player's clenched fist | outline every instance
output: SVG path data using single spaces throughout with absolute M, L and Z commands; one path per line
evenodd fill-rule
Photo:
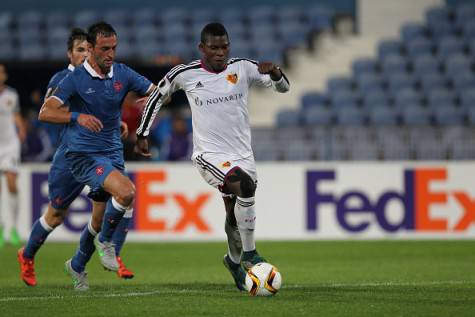
M 84 127 L 93 132 L 99 132 L 102 130 L 103 126 L 102 122 L 99 119 L 92 115 L 86 114 L 79 114 L 78 118 L 77 119 L 78 124 Z
M 258 72 L 261 74 L 269 74 L 271 78 L 271 79 L 275 81 L 280 79 L 282 76 L 282 74 L 279 67 L 273 63 L 271 62 L 262 62 L 258 64 Z

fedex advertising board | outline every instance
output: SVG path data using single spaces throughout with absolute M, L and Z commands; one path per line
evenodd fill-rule
M 452 163 L 438 162 L 416 163 L 378 163 L 286 163 L 258 164 L 258 189 L 256 193 L 256 210 L 257 216 L 256 233 L 257 239 L 370 239 L 391 238 L 402 239 L 425 238 L 475 238 L 475 163 Z M 176 164 L 128 164 L 129 175 L 136 185 L 136 199 L 133 218 L 128 239 L 132 241 L 207 240 L 225 240 L 224 227 L 225 214 L 221 194 L 204 182 L 195 168 L 189 163 Z M 21 192 L 21 235 L 26 238 L 33 222 L 45 211 L 48 203 L 47 177 L 48 165 L 25 165 L 21 170 L 20 178 Z M 71 206 L 64 224 L 52 233 L 50 240 L 77 241 L 80 232 L 90 217 L 91 204 L 86 195 L 87 187 Z

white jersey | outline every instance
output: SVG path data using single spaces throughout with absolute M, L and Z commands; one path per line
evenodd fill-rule
M 260 74 L 257 69 L 257 62 L 246 59 L 234 59 L 228 61 L 227 68 L 221 72 L 217 73 L 205 69 L 199 60 L 186 65 L 179 65 L 173 68 L 160 82 L 148 100 L 136 135 L 147 136 L 155 116 L 161 106 L 164 99 L 180 89 L 185 91 L 192 113 L 193 137 L 193 158 L 202 153 L 210 153 L 223 154 L 231 160 L 249 157 L 253 155 L 251 147 L 251 138 L 248 109 L 248 99 L 249 87 L 253 85 L 264 87 L 273 87 L 276 91 L 285 92 L 289 89 L 289 83 L 284 75 L 279 81 L 273 82 L 269 75 Z
M 19 143 L 19 139 L 17 133 L 14 119 L 14 115 L 20 111 L 19 102 L 19 98 L 18 94 L 15 89 L 7 86 L 4 90 L 0 92 L 0 125 L 1 129 L 0 138 L 0 147 L 3 148 L 14 146 Z

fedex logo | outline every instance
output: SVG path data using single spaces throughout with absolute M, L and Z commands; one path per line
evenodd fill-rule
M 213 195 L 211 191 L 190 192 L 178 189 L 173 184 L 169 178 L 169 172 L 165 170 L 157 171 L 139 171 L 127 174 L 136 185 L 136 197 L 133 216 L 129 230 L 163 233 L 181 233 L 191 229 L 199 233 L 211 234 L 212 228 L 205 218 L 202 213 Z M 81 194 L 69 208 L 67 216 L 64 222 L 64 227 L 71 232 L 80 232 L 88 222 L 93 205 L 87 196 L 87 190 Z M 32 173 L 32 223 L 38 219 L 46 209 L 48 204 L 48 173 Z
M 372 214 L 380 227 L 385 231 L 394 232 L 402 230 L 413 231 L 449 232 L 450 231 L 459 232 L 467 230 L 475 223 L 475 198 L 462 190 L 437 190 L 431 189 L 431 184 L 443 185 L 447 180 L 447 170 L 443 168 L 417 168 L 404 171 L 403 189 L 399 191 L 386 191 L 382 193 L 375 199 L 371 200 L 363 190 L 355 189 L 349 190 L 338 196 L 330 191 L 323 191 L 321 186 L 337 181 L 337 173 L 333 170 L 308 171 L 306 176 L 307 198 L 307 230 L 316 231 L 319 226 L 318 219 L 323 206 L 334 206 L 338 224 L 344 229 L 350 232 L 361 232 L 374 225 L 374 221 L 362 220 L 350 222 L 348 218 L 352 215 L 361 214 Z M 430 212 L 432 207 L 446 207 L 449 199 L 455 200 L 462 213 L 453 226 L 449 225 L 448 216 L 434 215 Z M 403 217 L 396 223 L 388 220 L 388 205 L 392 202 L 398 202 L 403 208 Z M 452 210 L 447 210 L 448 214 Z

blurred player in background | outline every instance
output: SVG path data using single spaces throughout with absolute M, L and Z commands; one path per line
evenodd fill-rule
M 21 243 L 17 230 L 18 210 L 17 168 L 20 161 L 20 142 L 24 141 L 26 137 L 26 131 L 24 123 L 20 113 L 19 98 L 18 94 L 15 89 L 10 87 L 5 84 L 8 78 L 8 76 L 5 65 L 0 64 L 0 124 L 1 128 L 0 137 L 0 176 L 5 175 L 8 191 L 6 209 L 10 214 L 10 221 L 5 221 L 6 215 L 3 209 L 4 204 L 0 201 L 0 240 L 0 249 L 5 243 L 4 234 L 14 246 Z M 2 193 L 0 190 L 0 198 Z
M 18 255 L 21 271 L 21 279 L 29 286 L 36 286 L 36 280 L 34 265 L 34 257 L 50 233 L 64 221 L 69 206 L 79 195 L 85 186 L 74 179 L 65 156 L 67 148 L 67 143 L 65 138 L 60 137 L 60 144 L 54 156 L 48 179 L 49 189 L 49 202 L 47 212 L 34 223 L 29 239 L 25 247 L 19 250 Z M 68 40 L 68 57 L 71 63 L 67 68 L 55 74 L 51 79 L 47 89 L 45 100 L 56 90 L 60 81 L 82 64 L 89 54 L 89 44 L 87 40 L 87 33 L 81 29 L 74 28 Z M 107 194 L 98 192 L 92 192 L 88 195 L 92 198 L 93 209 L 92 216 L 88 224 L 82 233 L 81 239 L 93 239 L 101 229 L 101 225 L 106 204 L 104 200 L 109 198 Z M 118 276 L 122 278 L 133 278 L 133 272 L 126 268 L 118 255 L 126 237 L 128 226 L 132 214 L 130 211 L 122 220 L 114 234 L 114 239 L 119 265 Z M 127 137 L 128 132 L 127 125 L 121 122 L 121 138 Z M 65 125 L 55 125 L 61 131 L 57 133 L 64 134 Z M 70 109 L 66 105 L 61 109 L 66 112 Z
M 43 105 L 39 115 L 39 120 L 66 125 L 64 136 L 67 140 L 68 148 L 66 160 L 70 167 L 73 177 L 80 183 L 89 185 L 91 189 L 90 196 L 107 202 L 100 233 L 95 236 L 87 227 L 81 236 L 79 249 L 74 256 L 65 262 L 65 270 L 73 278 L 75 290 L 85 290 L 89 289 L 85 267 L 96 248 L 103 266 L 108 270 L 117 271 L 120 267 L 116 257 L 113 235 L 125 214 L 132 213 L 135 191 L 134 183 L 125 175 L 122 143 L 120 139 L 121 107 L 124 99 L 129 91 L 134 91 L 139 95 L 146 95 L 156 87 L 147 79 L 125 65 L 114 62 L 116 49 L 118 41 L 116 33 L 112 26 L 104 22 L 100 22 L 88 27 L 88 40 L 91 46 L 90 56 L 78 67 L 61 81 L 56 89 Z M 64 111 L 64 104 L 69 104 L 69 109 Z
M 228 252 L 224 258 L 224 263 L 232 275 L 238 288 L 244 290 L 245 270 L 257 263 L 266 261 L 256 251 L 254 232 L 256 215 L 254 205 L 254 198 L 257 181 L 257 177 L 251 141 L 247 102 L 249 86 L 255 85 L 272 88 L 279 92 L 286 92 L 289 88 L 289 82 L 278 66 L 270 62 L 258 63 L 254 61 L 242 58 L 229 59 L 230 45 L 228 33 L 221 23 L 212 23 L 205 26 L 201 33 L 201 42 L 199 46 L 202 57 L 201 61 L 196 61 L 186 65 L 179 65 L 172 69 L 160 82 L 157 88 L 148 99 L 137 133 L 137 153 L 150 157 L 147 137 L 156 114 L 163 103 L 164 98 L 181 89 L 185 91 L 192 111 L 193 137 L 194 148 L 192 159 L 205 181 L 222 192 L 226 211 L 225 229 L 228 242 Z

